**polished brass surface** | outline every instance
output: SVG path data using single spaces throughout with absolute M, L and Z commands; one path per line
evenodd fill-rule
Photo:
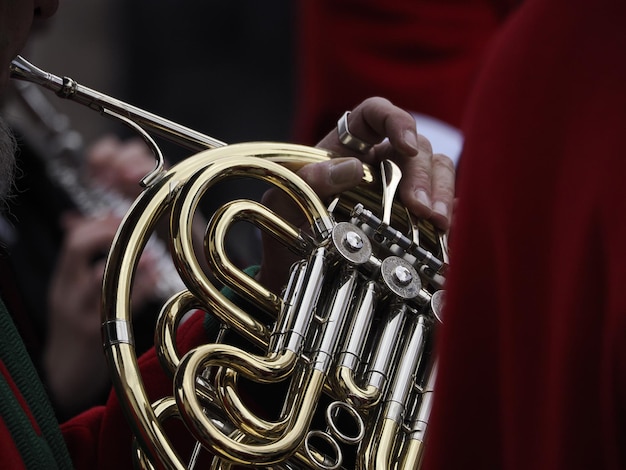
M 418 469 L 422 458 L 436 372 L 433 350 L 434 333 L 440 320 L 441 293 L 447 265 L 445 238 L 426 221 L 416 221 L 394 197 L 402 173 L 392 162 L 384 162 L 381 170 L 366 166 L 363 182 L 356 190 L 342 194 L 328 207 L 295 172 L 304 165 L 333 158 L 327 151 L 304 146 L 267 142 L 227 145 L 76 84 L 72 79 L 54 77 L 19 59 L 12 67 L 13 77 L 34 82 L 110 116 L 121 115 L 193 149 L 209 148 L 166 170 L 159 166 L 144 179 L 145 189 L 124 218 L 109 254 L 103 287 L 103 341 L 115 388 L 136 440 L 133 455 L 142 468 L 193 468 L 198 455 L 209 452 L 212 456 L 211 468 L 258 467 L 278 469 Z M 173 395 L 151 403 L 143 383 L 134 348 L 130 295 L 138 260 L 157 223 L 164 218 L 169 219 L 172 257 L 185 287 L 163 306 L 155 332 L 159 362 L 173 381 Z M 225 242 L 231 227 L 237 222 L 252 223 L 302 257 L 293 267 L 283 293 L 273 292 L 239 269 L 229 258 Z M 255 201 L 236 200 L 217 210 L 207 225 L 203 254 L 194 249 L 191 226 L 200 202 L 217 185 L 236 178 L 254 178 L 278 187 L 299 207 L 306 220 L 306 227 L 295 227 Z M 197 308 L 209 312 L 224 326 L 215 341 L 203 344 L 183 355 L 176 348 L 176 332 L 188 312 Z M 178 455 L 163 424 L 172 419 L 181 419 L 197 443 L 191 458 Z M 261 415 L 247 396 L 251 384 L 285 400 L 271 416 Z M 240 299 L 236 302 L 223 295 L 218 282 L 230 288 Z M 203 269 L 200 256 L 205 256 L 212 275 Z

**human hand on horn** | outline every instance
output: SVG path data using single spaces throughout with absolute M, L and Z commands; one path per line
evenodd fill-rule
M 453 161 L 447 156 L 442 154 L 433 154 L 432 146 L 426 136 L 419 134 L 413 117 L 407 112 L 392 104 L 389 100 L 379 97 L 373 97 L 367 99 L 338 121 L 338 128 L 333 129 L 317 146 L 341 155 L 354 156 L 363 162 L 375 165 L 386 159 L 392 160 L 400 166 L 403 174 L 399 189 L 400 198 L 412 213 L 421 218 L 429 219 L 438 229 L 447 230 L 450 226 L 454 195 L 455 170 Z M 332 195 L 332 188 L 321 181 L 314 189 L 324 192 L 328 190 Z M 308 184 L 318 184 L 316 179 Z
M 403 174 L 398 191 L 401 199 L 408 209 L 418 217 L 428 219 L 441 230 L 449 230 L 454 199 L 455 168 L 452 159 L 442 154 L 433 154 L 432 147 L 428 139 L 417 132 L 414 117 L 382 97 L 368 98 L 339 120 L 338 126 L 316 145 L 341 156 L 325 162 L 305 166 L 298 173 L 317 193 L 324 200 L 357 186 L 361 181 L 363 175 L 362 162 L 376 165 L 384 159 L 391 159 L 399 165 Z M 261 283 L 276 292 L 286 278 L 288 268 L 296 258 L 278 242 L 269 237 L 264 237 L 262 265 L 257 277 Z M 290 222 L 301 226 L 305 221 L 302 214 L 277 188 L 265 192 L 262 203 Z

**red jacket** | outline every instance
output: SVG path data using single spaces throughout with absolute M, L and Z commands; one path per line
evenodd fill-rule
M 113 392 L 106 405 L 91 409 L 62 425 L 61 429 L 76 469 L 132 469 L 132 442 L 131 429 L 125 419 L 116 396 Z M 151 402 L 159 398 L 172 395 L 172 382 L 162 370 L 153 348 L 139 359 L 143 380 Z M 205 317 L 204 312 L 197 312 L 179 328 L 177 339 L 179 351 L 182 355 L 193 347 L 208 341 L 203 324 Z M 177 432 L 168 427 L 173 443 L 179 446 L 181 456 L 191 455 L 192 439 L 187 431 Z M 171 426 L 178 426 L 178 422 L 172 420 Z
M 510 20 L 492 48 L 470 104 L 463 129 L 466 140 L 461 163 L 458 193 L 460 200 L 451 246 L 453 264 L 448 284 L 445 323 L 440 341 L 441 360 L 426 458 L 426 468 L 440 470 L 462 468 L 520 470 L 626 469 L 626 183 L 626 3 L 618 0 L 528 0 Z
M 132 469 L 132 438 L 130 428 L 124 417 L 116 394 L 112 393 L 106 405 L 91 409 L 62 425 L 61 429 L 76 469 Z M 159 398 L 172 395 L 172 382 L 162 370 L 153 348 L 138 360 L 143 376 L 144 385 L 152 402 Z M 203 323 L 206 315 L 202 312 L 197 312 L 179 328 L 177 339 L 179 351 L 182 355 L 196 345 L 208 342 Z M 184 431 L 170 433 L 175 444 L 182 446 L 181 455 L 190 455 L 192 441 L 189 433 Z M 179 423 L 172 420 L 174 427 Z

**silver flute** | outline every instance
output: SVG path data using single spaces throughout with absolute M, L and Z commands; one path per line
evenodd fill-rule
M 114 190 L 100 186 L 89 181 L 82 173 L 84 151 L 83 138 L 71 125 L 70 119 L 53 106 L 33 77 L 48 76 L 52 85 L 64 80 L 41 71 L 19 57 L 13 62 L 12 70 L 15 74 L 15 64 L 21 64 L 23 73 L 27 66 L 32 67 L 29 81 L 13 81 L 15 93 L 15 103 L 10 103 L 9 122 L 23 133 L 25 138 L 36 154 L 42 156 L 47 177 L 66 193 L 79 212 L 86 216 L 96 217 L 108 213 L 122 217 L 126 214 L 132 202 Z M 146 249 L 156 264 L 157 280 L 155 287 L 156 298 L 168 298 L 185 287 L 172 261 L 165 243 L 155 235 L 148 241 Z

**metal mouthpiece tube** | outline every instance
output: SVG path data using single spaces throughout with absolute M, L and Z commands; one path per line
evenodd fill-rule
M 12 62 L 10 68 L 11 78 L 22 80 L 34 83 L 52 91 L 60 97 L 75 101 L 105 115 L 107 110 L 130 119 L 142 127 L 174 143 L 193 151 L 198 151 L 225 146 L 223 142 L 151 113 L 81 85 L 69 77 L 62 78 L 42 70 L 30 63 L 21 56 L 17 56 Z

